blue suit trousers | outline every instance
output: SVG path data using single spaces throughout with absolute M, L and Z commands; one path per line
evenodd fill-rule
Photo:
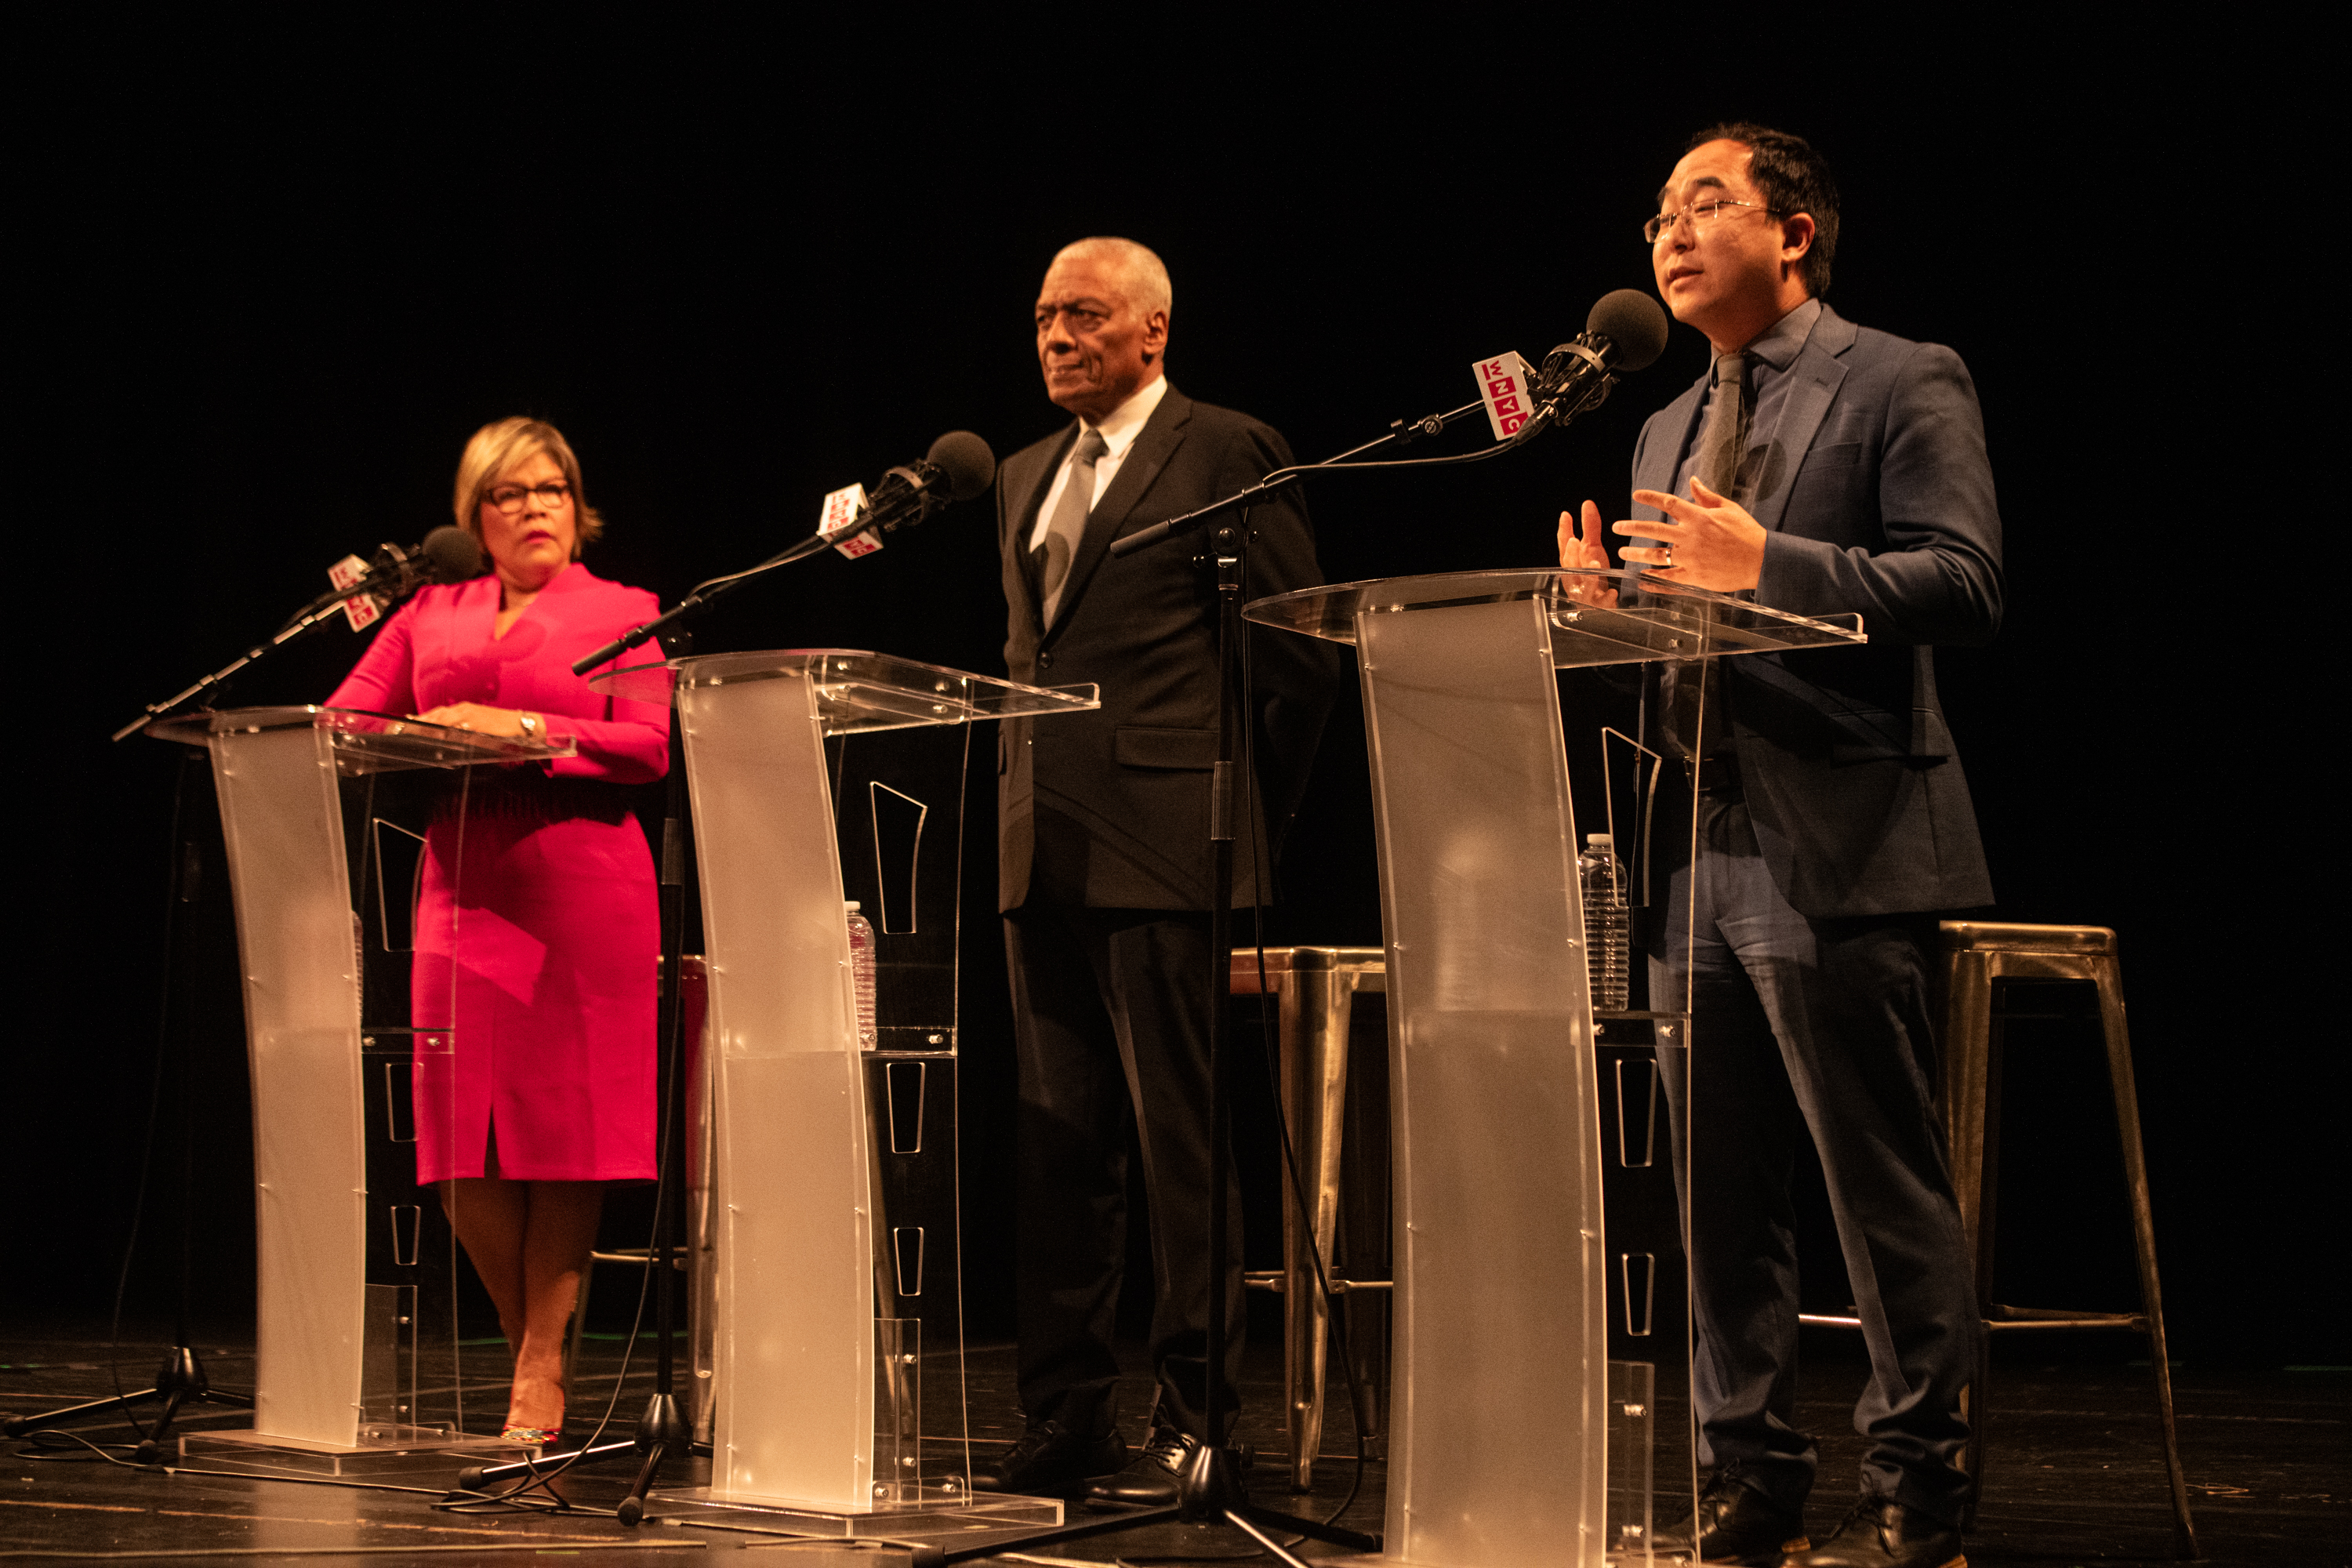
M 1810 919 L 1789 905 L 1759 855 L 1744 802 L 1704 796 L 1696 862 L 1673 872 L 1648 942 L 1653 1006 L 1675 1011 L 1688 984 L 1692 1043 L 1662 1059 L 1691 1242 L 1696 1347 L 1692 1377 L 1704 1461 L 1738 1467 L 1741 1479 L 1791 1511 L 1802 1507 L 1818 1468 L 1815 1442 L 1795 1427 L 1800 1294 L 1790 1183 L 1800 1139 L 1810 1137 L 1820 1157 L 1872 1369 L 1853 1420 L 1869 1445 L 1861 1489 L 1953 1523 L 1964 1516 L 1969 1488 L 1958 1464 L 1968 1434 L 1962 1398 L 1977 1372 L 1983 1336 L 1934 1091 L 1936 1073 L 1928 977 L 1937 928 L 1933 915 Z M 1688 961 L 1684 954 L 1685 909 L 1690 910 Z

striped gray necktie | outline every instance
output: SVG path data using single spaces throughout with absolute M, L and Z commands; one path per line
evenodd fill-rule
M 1052 625 L 1072 564 L 1081 542 L 1094 500 L 1096 462 L 1107 450 L 1107 444 L 1097 430 L 1085 429 L 1071 458 L 1067 481 L 1054 511 L 1045 536 L 1032 555 L 1042 554 L 1036 575 L 1042 590 L 1043 624 Z

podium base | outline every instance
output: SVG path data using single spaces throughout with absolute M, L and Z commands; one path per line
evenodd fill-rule
M 1059 1526 L 1065 1506 L 1060 1499 L 976 1493 L 927 1486 L 898 1501 L 879 1501 L 864 1510 L 786 1500 L 727 1496 L 707 1487 L 656 1489 L 647 1499 L 664 1519 L 679 1523 L 719 1522 L 731 1515 L 734 1522 L 812 1537 L 850 1540 L 870 1537 L 898 1539 L 961 1537 L 979 1531 Z
M 262 1476 L 352 1478 L 392 1475 L 414 1477 L 456 1471 L 468 1466 L 529 1457 L 537 1450 L 497 1437 L 477 1436 L 442 1427 L 384 1425 L 362 1427 L 367 1441 L 350 1447 L 259 1433 L 249 1428 L 183 1434 L 177 1444 L 182 1462 Z

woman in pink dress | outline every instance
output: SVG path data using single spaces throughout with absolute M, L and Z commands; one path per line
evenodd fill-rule
M 493 1300 L 516 1361 L 505 1435 L 517 1441 L 546 1442 L 562 1427 L 562 1333 L 595 1236 L 604 1183 L 655 1177 L 655 1040 L 658 918 L 652 858 L 621 787 L 661 777 L 667 763 L 667 710 L 609 698 L 570 671 L 572 662 L 658 613 L 654 595 L 596 578 L 577 559 L 602 522 L 583 501 L 579 464 L 560 432 L 543 422 L 514 418 L 482 427 L 467 445 L 456 480 L 456 518 L 482 542 L 494 571 L 466 583 L 425 588 L 387 623 L 329 704 L 405 715 L 491 735 L 576 741 L 578 755 L 545 763 L 472 770 L 461 820 L 456 790 L 428 832 L 412 981 L 414 1026 L 449 1030 L 446 1052 L 420 1046 L 414 1079 L 420 1184 L 436 1183 L 454 1228 Z

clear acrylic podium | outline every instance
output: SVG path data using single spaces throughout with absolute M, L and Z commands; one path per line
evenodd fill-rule
M 427 832 L 436 820 L 457 823 L 444 872 L 461 874 L 464 805 L 473 766 L 571 756 L 572 744 L 503 740 L 393 716 L 315 706 L 205 712 L 152 724 L 150 734 L 210 751 L 234 892 L 252 1084 L 258 1271 L 255 1423 L 250 1432 L 208 1432 L 183 1438 L 184 1452 L 248 1456 L 254 1467 L 345 1473 L 382 1467 L 399 1453 L 500 1450 L 512 1446 L 464 1436 L 470 1393 L 477 1420 L 504 1415 L 508 1371 L 496 1350 L 461 1363 L 456 1317 L 455 1245 L 439 1206 L 416 1189 L 410 1076 L 416 1053 L 452 1051 L 451 1011 L 412 1018 L 411 964 L 419 949 L 453 951 L 457 931 L 418 931 L 415 893 Z
M 676 704 L 690 793 L 703 912 L 713 1138 L 715 1436 L 709 1486 L 657 1492 L 666 1510 L 700 1504 L 774 1511 L 805 1534 L 906 1531 L 919 1513 L 984 1514 L 996 1523 L 1059 1522 L 1058 1501 L 971 1494 L 964 1400 L 956 1173 L 957 990 L 961 816 L 971 723 L 1097 707 L 1094 688 L 1040 689 L 862 651 L 825 649 L 699 656 L 591 678 L 615 695 Z M 873 1021 L 862 1027 L 847 900 L 875 932 Z
M 1583 791 L 1622 846 L 1691 827 L 1647 821 L 1659 769 L 1640 746 L 1634 683 L 1580 677 L 1565 695 L 1558 670 L 1851 645 L 1863 640 L 1857 626 L 1800 618 L 1724 595 L 1653 585 L 1622 609 L 1595 603 L 1597 590 L 1633 587 L 1631 574 L 1546 570 L 1455 574 L 1328 586 L 1254 602 L 1250 620 L 1354 645 L 1358 650 L 1374 794 L 1386 954 L 1394 1218 L 1392 1400 L 1383 1562 L 1454 1568 L 1649 1563 L 1656 1519 L 1687 1518 L 1696 1478 L 1687 1415 L 1688 1335 L 1680 1237 L 1658 1071 L 1674 1071 L 1688 1037 L 1685 998 L 1595 1017 L 1589 983 L 1570 749 L 1599 763 Z M 1655 910 L 1675 940 L 1688 942 L 1689 913 Z

